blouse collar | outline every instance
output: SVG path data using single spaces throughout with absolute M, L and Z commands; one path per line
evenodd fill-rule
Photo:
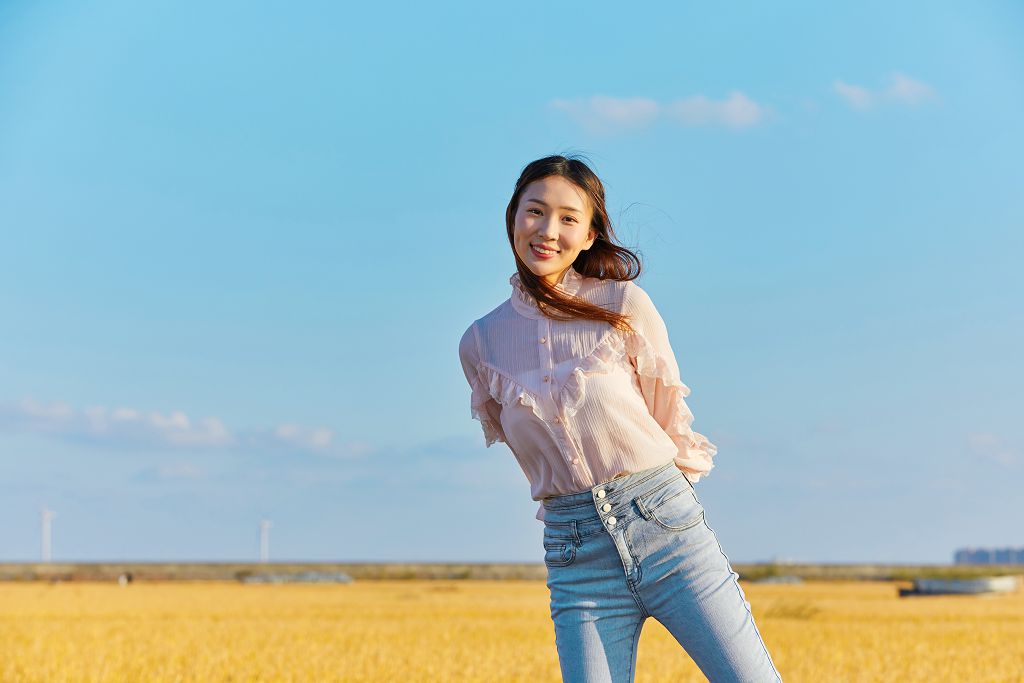
M 522 283 L 518 270 L 509 279 L 513 293 L 511 299 L 512 304 L 516 311 L 527 317 L 536 318 L 544 317 L 539 308 L 535 299 L 525 288 Z M 559 284 L 555 285 L 555 289 L 569 296 L 575 296 L 583 283 L 584 277 L 570 265 Z

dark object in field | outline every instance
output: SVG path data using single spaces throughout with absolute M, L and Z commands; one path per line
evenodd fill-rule
M 1020 577 L 1013 575 L 994 577 L 985 577 L 970 579 L 915 579 L 913 588 L 899 588 L 899 597 L 925 595 L 976 595 L 998 593 L 1008 593 L 1018 590 L 1020 583 Z
M 306 571 L 291 573 L 286 572 L 268 573 L 259 573 L 251 574 L 241 577 L 240 581 L 244 583 L 351 583 L 353 580 L 351 576 L 343 572 L 332 572 Z

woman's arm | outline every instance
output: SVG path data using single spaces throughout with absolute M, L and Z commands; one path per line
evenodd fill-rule
M 693 484 L 714 467 L 712 460 L 718 450 L 705 436 L 692 430 L 693 415 L 684 400 L 691 392 L 681 380 L 677 362 L 670 342 L 666 325 L 647 292 L 634 283 L 630 283 L 624 308 L 636 333 L 627 337 L 627 350 L 638 376 L 642 394 L 650 414 L 677 445 L 676 464 Z
M 480 361 L 479 344 L 474 322 L 466 331 L 460 340 L 459 349 L 460 361 L 466 378 L 471 388 L 471 399 L 470 404 L 472 418 L 480 421 L 485 438 L 485 446 L 489 447 L 496 442 L 507 442 L 500 421 L 501 405 L 492 397 L 478 370 Z

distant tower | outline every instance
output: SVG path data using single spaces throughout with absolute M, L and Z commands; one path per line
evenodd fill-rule
M 48 509 L 44 506 L 41 511 L 42 547 L 42 562 L 51 562 L 51 525 L 52 519 L 56 516 L 56 512 Z
M 265 564 L 268 560 L 269 550 L 269 530 L 272 525 L 269 520 L 261 520 L 259 525 L 260 531 L 260 562 Z

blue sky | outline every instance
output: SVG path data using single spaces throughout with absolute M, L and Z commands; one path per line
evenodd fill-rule
M 258 557 L 258 521 L 270 518 L 272 560 L 541 561 L 540 530 L 526 480 L 503 443 L 485 450 L 456 353 L 464 328 L 508 297 L 513 260 L 504 232 L 503 211 L 522 165 L 550 153 L 583 152 L 603 180 L 618 237 L 645 259 L 641 280 L 667 322 L 698 429 L 719 446 L 715 470 L 696 488 L 730 560 L 946 562 L 961 545 L 1022 545 L 1024 446 L 1022 229 L 1024 225 L 1024 9 L 1017 3 L 779 3 L 724 6 L 536 3 L 344 7 L 333 2 L 256 7 L 249 3 L 10 2 L 0 9 L 0 562 L 39 558 L 40 508 L 52 508 L 54 560 L 246 560 Z

